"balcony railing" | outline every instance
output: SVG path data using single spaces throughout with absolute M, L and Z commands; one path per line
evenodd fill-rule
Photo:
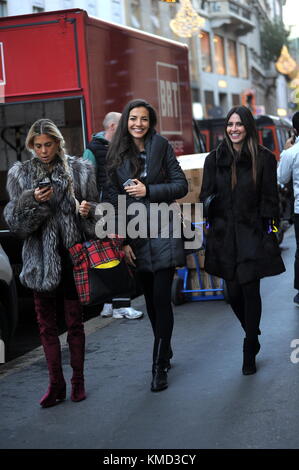
M 254 24 L 252 20 L 252 13 L 250 9 L 247 5 L 240 3 L 240 0 L 209 0 L 209 10 L 211 23 L 213 28 L 219 28 L 225 26 L 230 27 L 236 34 L 241 35 L 246 34 L 254 29 Z

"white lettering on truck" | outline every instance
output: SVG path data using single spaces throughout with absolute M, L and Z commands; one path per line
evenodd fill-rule
M 180 90 L 179 67 L 175 65 L 159 62 L 156 63 L 157 69 L 157 78 L 159 102 L 160 128 L 161 135 L 182 135 L 182 124 L 181 109 Z

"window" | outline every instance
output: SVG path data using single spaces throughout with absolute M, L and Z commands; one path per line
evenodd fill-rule
M 262 144 L 267 148 L 272 151 L 273 151 L 275 146 L 274 141 L 274 137 L 273 133 L 271 129 L 264 128 L 262 131 Z
M 32 12 L 35 13 L 41 13 L 45 11 L 45 9 L 40 7 L 34 6 L 32 8 Z
M 237 106 L 241 105 L 241 99 L 239 94 L 232 94 L 232 106 Z
M 224 52 L 224 40 L 221 36 L 215 35 L 214 38 L 215 57 L 216 73 L 223 75 L 227 74 L 226 73 L 225 59 Z
M 208 0 L 199 0 L 200 8 L 200 9 L 208 11 Z
M 205 116 L 207 117 L 211 116 L 211 111 L 214 107 L 214 95 L 213 91 L 209 91 L 205 90 L 204 92 L 205 106 Z
M 158 0 L 152 0 L 152 8 L 151 17 L 152 27 L 154 34 L 159 35 L 161 35 L 161 27 L 159 9 Z
M 7 2 L 5 1 L 0 0 L 0 17 L 4 17 L 8 15 L 7 8 Z
M 232 76 L 236 77 L 238 76 L 238 72 L 237 55 L 236 42 L 232 40 L 228 40 L 228 56 L 229 74 Z
M 141 13 L 140 0 L 131 0 L 130 7 L 130 14 L 131 18 L 130 19 L 132 27 L 137 28 L 141 28 L 142 26 Z
M 201 32 L 199 36 L 200 38 L 201 50 L 201 54 L 202 70 L 206 72 L 212 72 L 211 47 L 210 49 L 210 35 L 208 32 L 202 31 Z
M 239 53 L 240 61 L 240 77 L 246 79 L 248 79 L 248 63 L 247 52 L 247 48 L 245 45 L 241 44 L 240 45 L 240 55 Z
M 200 89 L 196 87 L 193 87 L 191 88 L 192 102 L 200 102 Z
M 222 107 L 222 117 L 228 110 L 228 95 L 225 93 L 219 93 L 219 105 L 221 109 Z M 220 118 L 220 108 L 218 111 Z

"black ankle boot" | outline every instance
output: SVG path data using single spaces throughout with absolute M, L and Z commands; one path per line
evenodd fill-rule
M 258 340 L 259 339 L 255 339 L 251 340 L 247 338 L 244 339 L 243 348 L 243 364 L 242 369 L 243 375 L 251 375 L 257 372 L 256 371 L 255 357 L 258 353 L 260 349 L 260 344 Z
M 170 368 L 170 357 L 172 357 L 172 352 L 169 340 L 160 338 L 155 340 L 154 345 L 153 357 L 152 376 L 151 391 L 155 392 L 164 390 L 168 387 L 167 376 L 167 372 Z
M 164 368 L 158 365 L 154 365 L 153 368 L 153 377 L 151 385 L 151 391 L 156 392 L 161 391 L 167 388 L 168 387 L 167 376 L 167 369 L 165 366 Z

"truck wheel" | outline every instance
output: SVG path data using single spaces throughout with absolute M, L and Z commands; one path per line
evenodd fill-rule
M 4 352 L 5 356 L 5 361 L 7 361 L 9 347 L 10 335 L 7 317 L 7 312 L 5 309 L 4 305 L 0 302 L 0 339 L 4 342 L 5 346 Z M 0 358 L 2 357 L 3 351 L 0 351 Z
M 180 305 L 184 303 L 185 301 L 185 297 L 183 293 L 182 294 L 183 284 L 183 280 L 179 277 L 178 277 L 173 280 L 172 285 L 171 298 L 174 305 Z

